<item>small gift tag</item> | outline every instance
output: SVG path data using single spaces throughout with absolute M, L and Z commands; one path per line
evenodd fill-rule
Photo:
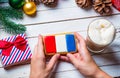
M 2 55 L 2 63 L 4 68 L 7 69 L 11 67 L 12 66 L 22 64 L 30 63 L 30 59 L 32 54 L 29 46 L 27 42 L 26 35 L 24 34 L 20 34 L 15 36 L 10 37 L 0 40 L 0 50 L 1 48 L 0 52 Z

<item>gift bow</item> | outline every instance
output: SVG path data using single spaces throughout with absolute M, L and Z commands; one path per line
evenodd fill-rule
M 11 51 L 14 45 L 17 49 L 18 49 L 22 51 L 24 51 L 26 49 L 26 45 L 27 41 L 23 38 L 20 36 L 18 36 L 15 40 L 14 42 L 9 42 L 1 40 L 0 41 L 0 49 L 2 49 L 2 55 L 9 56 Z

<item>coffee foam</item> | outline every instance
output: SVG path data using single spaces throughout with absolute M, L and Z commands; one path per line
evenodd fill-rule
M 92 22 L 89 26 L 88 33 L 90 38 L 95 44 L 102 45 L 107 45 L 111 43 L 114 38 L 115 33 L 115 29 L 113 25 L 111 24 L 112 23 L 104 19 L 98 19 L 100 20 L 96 20 Z

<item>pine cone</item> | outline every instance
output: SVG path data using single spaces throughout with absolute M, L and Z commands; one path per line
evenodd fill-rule
M 87 8 L 91 7 L 92 3 L 92 0 L 76 0 L 77 5 L 82 8 Z
M 58 1 L 56 0 L 42 0 L 42 4 L 43 3 L 48 6 L 53 7 L 55 7 L 56 6 Z
M 41 0 L 28 0 L 34 2 L 37 4 L 40 4 L 41 2 Z
M 111 15 L 112 13 L 112 9 L 111 8 L 112 4 L 111 0 L 95 0 L 94 3 L 93 8 L 94 6 L 95 11 L 101 14 L 102 15 Z

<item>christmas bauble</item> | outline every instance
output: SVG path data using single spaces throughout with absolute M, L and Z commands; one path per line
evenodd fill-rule
M 10 6 L 16 9 L 18 9 L 22 7 L 24 5 L 25 1 L 26 0 L 9 0 L 9 2 Z
M 36 10 L 36 6 L 34 2 L 26 2 L 23 7 L 23 11 L 28 15 L 32 15 L 35 14 Z

